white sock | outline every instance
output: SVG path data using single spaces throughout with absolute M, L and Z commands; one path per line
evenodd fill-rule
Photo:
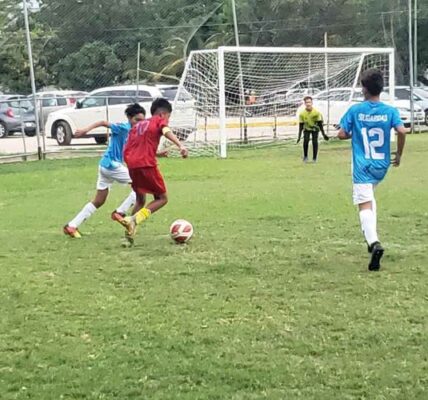
M 136 199 L 136 194 L 133 190 L 129 195 L 118 208 L 116 208 L 117 213 L 126 214 L 129 209 L 133 206 L 135 205 Z
M 69 226 L 74 228 L 78 228 L 81 224 L 93 214 L 94 214 L 97 209 L 90 201 L 89 203 L 84 206 L 82 210 L 78 213 L 74 219 L 68 223 Z
M 374 214 L 375 222 L 375 229 L 377 232 L 377 206 L 375 198 L 373 198 L 372 203 L 372 210 Z
M 371 209 L 364 209 L 359 212 L 360 219 L 363 232 L 366 240 L 369 245 L 371 245 L 375 242 L 379 241 L 376 229 L 376 219 L 374 211 Z

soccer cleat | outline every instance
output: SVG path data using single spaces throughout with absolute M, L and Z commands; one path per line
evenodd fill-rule
M 378 271 L 380 268 L 380 261 L 384 253 L 384 249 L 383 248 L 379 242 L 375 242 L 370 246 L 371 258 L 368 268 L 371 271 Z
M 308 161 L 308 158 L 307 157 L 303 157 L 302 161 L 305 163 L 309 162 Z
M 123 224 L 122 224 L 125 228 L 126 229 L 125 236 L 126 240 L 131 244 L 135 243 L 134 242 L 135 237 L 137 229 L 137 225 L 135 221 L 132 217 L 127 217 L 123 218 Z
M 77 228 L 71 227 L 69 225 L 65 225 L 63 229 L 64 234 L 65 234 L 73 238 L 81 238 L 82 236 Z
M 126 228 L 127 227 L 125 223 L 124 224 L 125 215 L 121 213 L 120 213 L 115 210 L 115 211 L 112 212 L 111 217 L 112 220 L 117 222 Z

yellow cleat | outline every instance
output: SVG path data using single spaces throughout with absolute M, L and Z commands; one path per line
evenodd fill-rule
M 111 218 L 112 220 L 117 222 L 126 228 L 125 221 L 124 223 L 125 216 L 122 214 L 116 211 L 114 211 L 113 213 L 112 211 Z
M 125 236 L 126 240 L 131 244 L 135 243 L 134 242 L 135 237 L 137 229 L 137 225 L 135 221 L 132 217 L 125 217 L 123 220 L 122 224 L 125 228 L 126 229 Z
M 73 238 L 80 238 L 82 237 L 78 229 L 73 227 L 70 227 L 69 225 L 65 225 L 63 229 L 64 234 L 65 234 Z

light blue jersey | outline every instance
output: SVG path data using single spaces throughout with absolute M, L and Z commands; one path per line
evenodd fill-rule
M 132 125 L 128 122 L 124 123 L 118 123 L 110 125 L 111 135 L 109 145 L 100 162 L 100 166 L 109 169 L 115 169 L 118 165 L 123 163 L 123 150 L 128 137 L 131 126 Z
M 347 134 L 352 135 L 353 171 L 353 183 L 371 183 L 376 184 L 383 180 L 388 170 L 391 160 L 391 152 L 390 148 L 391 136 L 391 129 L 404 125 L 396 108 L 385 104 L 381 102 L 364 101 L 351 107 L 343 117 L 340 122 L 340 126 Z

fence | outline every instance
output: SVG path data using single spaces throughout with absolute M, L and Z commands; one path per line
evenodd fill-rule
M 182 74 L 187 56 L 192 50 L 209 49 L 235 44 L 234 28 L 230 1 L 168 0 L 153 0 L 144 2 L 140 0 L 27 0 L 36 88 L 37 92 L 59 89 L 89 92 L 95 89 L 122 84 L 177 84 Z M 406 76 L 404 52 L 405 46 L 406 10 L 396 9 L 376 11 L 355 20 L 354 15 L 362 12 L 368 7 L 354 8 L 352 14 L 346 10 L 334 20 L 317 24 L 294 2 L 261 2 L 250 0 L 237 2 L 237 15 L 240 45 L 275 46 L 323 46 L 324 31 L 329 30 L 331 46 L 346 46 L 355 45 L 349 31 L 357 30 L 365 44 L 380 47 L 396 46 L 398 50 L 397 75 L 400 79 Z M 6 0 L 0 10 L 0 92 L 29 95 L 31 90 L 23 1 Z M 20 145 L 10 145 L 17 139 L 9 138 L 0 140 L 0 157 L 8 157 L 11 152 L 22 154 L 24 158 L 34 157 L 34 141 L 37 155 L 43 157 L 53 151 L 63 151 L 64 147 L 58 147 L 44 130 L 45 120 L 41 119 L 41 137 L 20 138 Z M 384 35 L 373 35 L 370 30 L 381 19 Z M 246 106 L 248 114 L 257 115 L 260 105 Z M 37 104 L 37 109 L 47 116 L 49 106 Z M 66 152 L 81 151 L 84 146 L 74 146 L 75 140 Z M 44 103 L 58 101 L 57 96 L 52 98 L 44 97 Z M 427 14 L 425 10 L 420 18 L 421 24 Z M 106 100 L 106 114 L 110 107 Z M 367 0 L 376 5 L 376 0 Z M 421 63 L 426 62 L 419 57 Z

